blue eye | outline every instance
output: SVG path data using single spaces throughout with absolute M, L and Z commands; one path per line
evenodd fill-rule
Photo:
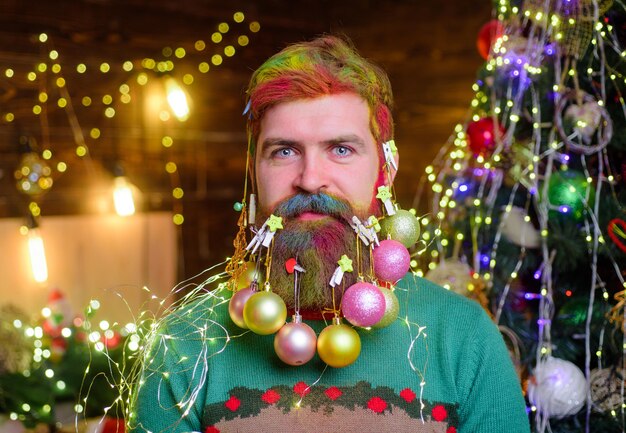
M 333 152 L 338 156 L 342 156 L 341 157 L 350 155 L 352 151 L 351 149 L 345 146 L 337 146 L 333 148 Z
M 287 148 L 281 148 L 273 152 L 272 155 L 273 157 L 284 158 L 292 156 L 294 152 L 295 151 L 291 148 L 285 147 Z

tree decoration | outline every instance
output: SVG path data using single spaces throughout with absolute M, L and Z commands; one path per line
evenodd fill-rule
M 287 364 L 295 366 L 302 365 L 312 359 L 316 352 L 317 342 L 317 336 L 311 327 L 302 321 L 302 317 L 294 314 L 293 321 L 284 325 L 277 333 L 274 340 L 274 348 L 276 353 L 281 360 Z
M 419 221 L 415 215 L 410 211 L 398 209 L 394 215 L 386 217 L 380 220 L 380 232 L 379 234 L 382 239 L 390 238 L 401 243 L 407 248 L 411 248 L 418 241 L 420 233 L 420 226 Z
M 476 44 L 478 52 L 483 59 L 487 60 L 492 50 L 492 47 L 497 40 L 502 37 L 504 32 L 500 21 L 496 19 L 492 19 L 482 26 L 478 33 Z
M 489 158 L 504 134 L 504 129 L 491 117 L 484 117 L 478 120 L 473 121 L 468 124 L 466 132 L 468 141 L 468 146 L 474 155 L 480 155 Z
M 582 219 L 587 208 L 593 201 L 595 194 L 593 188 L 589 183 L 587 179 L 581 172 L 571 169 L 552 173 L 548 185 L 548 192 L 547 196 L 550 206 L 552 214 L 559 213 L 569 215 L 574 219 L 578 221 Z
M 590 384 L 590 394 L 595 410 L 602 412 L 609 412 L 618 409 L 623 405 L 624 399 L 624 394 L 625 378 L 623 370 L 615 368 L 592 369 L 589 380 Z
M 529 248 L 537 248 L 540 246 L 541 238 L 539 232 L 533 225 L 523 209 L 516 207 L 514 207 L 509 210 L 504 212 L 501 217 L 501 230 L 508 240 L 517 245 Z
M 437 265 L 434 269 L 429 270 L 425 277 L 429 280 L 446 288 L 464 296 L 468 295 L 468 288 L 472 282 L 472 269 L 466 264 L 457 259 L 452 258 L 443 261 Z
M 384 328 L 392 324 L 397 319 L 399 312 L 399 301 L 392 288 L 380 287 L 379 285 L 379 290 L 383 295 L 385 299 L 385 308 L 384 313 L 381 319 L 376 323 L 372 327 L 376 329 Z
M 285 304 L 281 297 L 271 291 L 267 282 L 266 285 L 266 290 L 255 293 L 246 301 L 243 311 L 243 316 L 245 324 L 250 330 L 259 335 L 268 335 L 277 332 L 285 323 L 287 315 L 287 309 Z
M 28 324 L 28 318 L 26 314 L 17 307 L 10 304 L 0 306 L 0 375 L 14 373 L 20 373 L 28 369 L 31 361 L 32 341 L 25 335 L 21 328 Z
M 323 329 L 318 337 L 317 344 L 317 350 L 320 357 L 325 363 L 332 367 L 337 368 L 345 367 L 355 362 L 359 355 L 361 350 L 361 341 L 357 332 L 351 327 L 342 323 L 340 318 L 335 317 L 332 324 Z
M 408 272 L 410 265 L 410 255 L 405 246 L 401 243 L 391 239 L 380 241 L 380 245 L 373 250 L 374 274 L 380 280 L 394 283 L 402 278 Z
M 343 296 L 341 305 L 344 316 L 349 322 L 356 326 L 364 327 L 368 327 L 373 325 L 380 321 L 385 312 L 386 306 L 386 301 L 384 296 L 379 288 L 373 284 L 365 282 L 357 282 L 346 290 Z
M 257 293 L 257 289 L 256 284 L 253 284 L 249 287 L 245 288 L 239 290 L 233 294 L 230 300 L 229 305 L 229 314 L 232 321 L 239 327 L 244 329 L 248 328 L 245 322 L 243 313 L 245 304 L 249 300 L 251 296 Z
M 15 171 L 14 175 L 16 182 L 17 189 L 28 196 L 37 197 L 48 191 L 53 186 L 52 171 L 48 163 L 35 152 L 30 152 L 23 155 L 18 167 Z
M 583 407 L 586 397 L 586 378 L 576 365 L 563 359 L 549 357 L 537 365 L 528 386 L 528 395 L 530 400 L 536 407 L 539 412 L 551 418 L 561 418 L 565 416 L 575 414 Z
M 624 220 L 617 218 L 610 220 L 607 229 L 609 236 L 614 243 L 621 251 L 626 253 L 626 223 Z

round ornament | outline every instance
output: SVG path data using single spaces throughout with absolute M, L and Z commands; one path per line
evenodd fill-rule
M 535 228 L 531 222 L 526 220 L 527 215 L 524 209 L 517 207 L 513 207 L 509 212 L 503 212 L 501 219 L 501 230 L 507 239 L 517 245 L 529 248 L 539 248 L 541 241 L 540 232 Z
M 607 412 L 618 409 L 622 405 L 623 401 L 622 391 L 624 384 L 624 371 L 613 368 L 606 368 L 602 369 L 595 369 L 590 372 L 590 390 L 592 402 L 595 409 L 601 412 Z
M 249 261 L 244 264 L 245 269 L 243 273 L 237 278 L 237 290 L 240 290 L 244 288 L 249 287 L 251 283 L 255 280 L 255 276 L 257 276 L 256 267 L 256 262 Z
M 485 117 L 475 121 L 473 121 L 468 124 L 466 131 L 469 147 L 474 155 L 481 155 L 485 157 L 490 157 L 497 144 L 497 137 L 501 138 L 504 134 L 504 130 L 501 125 L 497 124 L 492 117 Z M 496 135 L 496 128 L 497 130 L 497 136 Z
M 479 53 L 483 59 L 487 60 L 491 51 L 492 46 L 497 39 L 502 37 L 504 30 L 501 22 L 497 19 L 493 19 L 484 24 L 481 28 L 478 33 L 476 44 Z
M 383 295 L 385 299 L 385 310 L 382 318 L 377 323 L 372 326 L 374 328 L 382 328 L 386 327 L 390 325 L 397 319 L 399 312 L 399 302 L 397 297 L 392 289 L 385 288 L 379 287 L 380 291 Z
M 595 192 L 592 187 L 587 181 L 586 177 L 580 171 L 571 170 L 553 172 L 550 177 L 548 185 L 548 200 L 551 207 L 557 208 L 559 213 L 570 215 L 577 221 L 581 220 L 584 214 L 585 208 L 585 202 L 590 203 L 594 201 Z M 551 210 L 550 213 L 554 216 L 557 210 Z M 589 190 L 588 198 L 586 201 L 587 190 Z
M 412 247 L 418 240 L 420 233 L 420 226 L 418 218 L 413 214 L 410 211 L 399 209 L 394 215 L 385 217 L 384 219 L 380 220 L 381 231 L 380 232 L 380 238 L 385 239 L 390 238 L 401 243 L 407 248 Z
M 552 418 L 560 418 L 578 413 L 586 401 L 586 380 L 581 370 L 574 364 L 568 361 L 553 357 L 549 357 L 538 364 L 528 385 L 528 397 L 532 404 L 536 406 L 538 411 Z
M 287 364 L 294 366 L 303 365 L 313 358 L 316 352 L 317 337 L 313 329 L 308 325 L 302 322 L 300 316 L 295 316 L 294 321 L 284 325 L 277 333 L 274 340 L 274 348 L 277 355 L 281 360 Z
M 377 278 L 383 281 L 394 283 L 404 277 L 408 271 L 410 266 L 410 255 L 404 244 L 392 239 L 388 239 L 380 242 L 379 246 L 373 249 L 373 261 L 374 273 Z
M 245 323 L 250 330 L 257 334 L 264 335 L 272 334 L 278 331 L 285 323 L 287 315 L 286 305 L 281 297 L 270 291 L 262 291 L 252 295 L 244 305 L 243 316 Z
M 341 306 L 344 316 L 352 325 L 363 327 L 368 327 L 373 325 L 380 321 L 385 312 L 386 306 L 386 301 L 384 296 L 379 288 L 371 283 L 363 282 L 357 282 L 348 288 L 345 292 L 342 299 Z
M 428 271 L 425 278 L 447 289 L 455 292 L 464 296 L 468 295 L 468 288 L 472 281 L 472 270 L 467 264 L 455 259 L 450 258 L 440 262 L 438 266 L 433 269 Z
M 339 368 L 347 366 L 355 362 L 360 353 L 361 347 L 361 342 L 358 333 L 351 327 L 342 323 L 338 318 L 333 321 L 334 323 L 323 329 L 318 338 L 317 343 L 317 350 L 322 361 L 332 367 Z
M 239 327 L 244 329 L 248 328 L 245 322 L 243 313 L 245 305 L 249 298 L 257 292 L 253 287 L 247 287 L 239 290 L 233 294 L 229 302 L 229 307 L 228 309 L 231 320 Z
M 14 173 L 17 189 L 21 192 L 30 196 L 36 196 L 42 194 L 52 187 L 53 182 L 51 169 L 46 161 L 40 158 L 38 154 L 34 152 L 29 152 L 24 155 L 21 160 L 18 168 Z

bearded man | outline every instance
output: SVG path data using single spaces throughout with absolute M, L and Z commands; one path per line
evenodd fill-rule
M 128 415 L 131 430 L 151 432 L 384 432 L 529 432 L 529 426 L 520 386 L 507 351 L 497 328 L 478 304 L 410 274 L 398 283 L 400 317 L 384 329 L 359 328 L 359 358 L 339 369 L 326 364 L 319 355 L 303 366 L 283 364 L 274 351 L 274 335 L 260 335 L 237 327 L 229 318 L 226 283 L 211 292 L 201 291 L 155 327 Z M 312 41 L 289 46 L 265 62 L 253 75 L 248 90 L 249 159 L 259 203 L 259 223 L 279 216 L 283 228 L 272 234 L 265 263 L 269 265 L 267 288 L 281 297 L 290 308 L 302 309 L 302 316 L 317 335 L 328 327 L 323 313 L 330 308 L 337 316 L 341 293 L 328 286 L 341 256 L 351 257 L 362 269 L 369 269 L 368 254 L 364 253 L 354 232 L 353 216 L 365 222 L 369 215 L 381 215 L 381 206 L 376 197 L 380 187 L 389 187 L 396 171 L 387 169 L 393 163 L 382 145 L 393 139 L 392 92 L 385 72 L 357 54 L 352 46 L 340 38 L 325 36 Z M 294 276 L 285 270 L 285 262 L 295 257 L 301 270 L 299 291 L 294 290 Z M 360 272 L 346 272 L 341 287 L 350 287 L 360 276 Z M 258 226 L 256 236 L 269 233 Z

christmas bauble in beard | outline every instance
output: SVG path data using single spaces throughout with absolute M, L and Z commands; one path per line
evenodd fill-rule
M 528 385 L 528 396 L 531 403 L 536 407 L 538 411 L 552 418 L 560 418 L 578 413 L 585 403 L 586 397 L 586 380 L 581 370 L 574 364 L 568 361 L 553 357 L 549 357 L 541 362 L 536 366 Z
M 363 327 L 368 327 L 373 325 L 380 321 L 385 312 L 386 306 L 386 301 L 384 296 L 379 288 L 371 283 L 363 282 L 357 282 L 348 288 L 343 295 L 341 304 L 341 308 L 344 316 L 352 325 Z
M 401 209 L 398 209 L 394 215 L 386 217 L 380 221 L 381 230 L 378 236 L 382 239 L 390 239 L 395 240 L 401 243 L 407 248 L 411 248 L 418 241 L 420 233 L 420 228 L 419 221 L 415 215 L 409 211 Z
M 246 326 L 255 333 L 262 335 L 268 335 L 277 332 L 285 323 L 287 315 L 286 305 L 280 296 L 270 291 L 264 291 L 253 294 L 244 305 L 243 316 Z
M 295 366 L 302 365 L 308 362 L 316 354 L 317 337 L 313 329 L 305 323 L 303 323 L 300 316 L 294 316 L 293 321 L 284 325 L 277 333 L 274 340 L 274 348 L 276 353 L 281 360 L 287 364 Z
M 385 309 L 384 313 L 382 317 L 377 323 L 372 326 L 374 328 L 382 328 L 386 327 L 390 325 L 397 319 L 399 312 L 399 302 L 397 297 L 395 294 L 393 289 L 383 287 L 379 287 L 379 288 L 385 299 Z
M 372 255 L 374 271 L 375 276 L 380 280 L 392 283 L 396 282 L 405 276 L 409 269 L 410 265 L 410 255 L 405 246 L 401 243 L 391 239 L 381 241 L 379 245 L 373 249 Z
M 257 290 L 253 287 L 247 287 L 239 290 L 233 294 L 229 302 L 229 314 L 232 321 L 239 327 L 244 329 L 248 328 L 245 322 L 243 314 L 245 304 L 248 300 L 253 294 L 257 293 Z
M 361 350 L 361 342 L 358 333 L 351 327 L 342 323 L 339 318 L 335 318 L 332 324 L 323 329 L 318 338 L 317 343 L 317 351 L 322 361 L 332 367 L 339 368 L 347 366 L 355 362 L 359 355 Z
M 256 264 L 255 262 L 248 261 L 243 265 L 244 269 L 241 275 L 237 278 L 236 285 L 237 291 L 250 286 L 253 281 L 255 281 L 255 277 L 257 277 Z

